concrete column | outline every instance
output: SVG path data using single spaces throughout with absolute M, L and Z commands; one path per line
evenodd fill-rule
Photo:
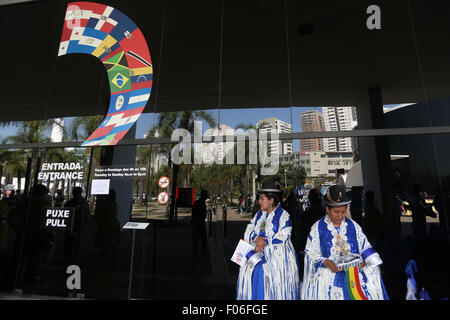
M 114 189 L 116 192 L 116 201 L 117 201 L 119 210 L 118 217 L 121 227 L 130 220 L 131 216 L 132 202 L 133 180 L 112 180 L 110 184 L 110 189 Z M 108 146 L 106 147 L 102 147 L 100 164 L 101 166 L 114 165 L 135 165 L 137 146 Z M 127 133 L 122 140 L 133 139 L 135 138 L 136 130 L 136 125 L 134 125 Z
M 369 191 L 374 191 L 376 204 L 383 215 L 386 225 L 391 231 L 400 232 L 400 219 L 398 211 L 395 207 L 394 188 L 394 182 L 392 174 L 392 167 L 390 157 L 390 150 L 388 137 L 358 137 L 359 150 L 360 154 L 364 188 L 364 192 Z M 384 119 L 383 106 L 380 88 L 370 88 L 368 92 L 367 98 L 361 99 L 357 106 L 358 127 L 361 129 L 384 129 Z

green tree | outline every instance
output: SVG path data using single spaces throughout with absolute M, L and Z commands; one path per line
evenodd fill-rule
M 73 118 L 68 128 L 63 128 L 63 140 L 68 141 L 83 141 L 87 139 L 100 125 L 104 119 L 104 116 L 98 115 L 99 116 L 77 117 Z M 82 158 L 84 171 L 84 176 L 88 177 L 89 169 L 97 166 L 100 164 L 101 152 L 101 147 L 92 147 L 90 148 L 84 148 L 83 156 Z M 86 184 L 90 185 L 92 178 L 91 176 Z M 89 157 L 92 153 L 92 158 Z
M 164 112 L 159 114 L 157 123 L 154 127 L 150 129 L 147 135 L 149 137 L 153 137 L 170 138 L 176 129 L 186 129 L 192 134 L 194 131 L 194 124 L 196 120 L 203 120 L 211 127 L 216 126 L 216 122 L 211 113 L 204 111 L 185 111 L 181 112 Z M 171 153 L 173 145 L 162 145 L 160 151 L 168 157 L 169 167 L 171 169 L 172 181 L 172 188 L 170 196 L 171 200 L 170 202 L 169 221 L 172 222 L 175 214 L 175 191 L 178 184 L 178 179 L 179 165 L 173 163 Z
M 5 142 L 10 143 L 22 144 L 31 143 L 46 143 L 50 142 L 50 137 L 48 136 L 48 132 L 52 127 L 54 123 L 54 120 L 36 120 L 34 121 L 30 121 L 14 123 L 8 123 L 8 125 L 13 126 L 17 129 L 15 134 L 7 137 Z M 25 156 L 31 157 L 32 161 L 31 172 L 30 177 L 34 177 L 34 173 L 36 168 L 37 159 L 43 156 L 44 150 L 36 148 L 27 151 Z M 24 190 L 25 194 L 30 190 Z

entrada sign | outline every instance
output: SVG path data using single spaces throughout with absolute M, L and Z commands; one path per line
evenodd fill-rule
M 38 174 L 38 179 L 43 181 L 52 180 L 84 180 L 84 175 L 83 168 L 80 163 L 43 163 L 41 170 Z

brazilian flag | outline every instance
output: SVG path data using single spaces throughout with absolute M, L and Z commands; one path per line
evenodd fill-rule
M 125 52 L 121 52 L 107 60 L 104 61 L 104 64 L 107 70 L 108 77 L 110 82 L 111 94 L 120 91 L 131 90 L 131 78 L 130 71 L 126 57 L 124 53 Z

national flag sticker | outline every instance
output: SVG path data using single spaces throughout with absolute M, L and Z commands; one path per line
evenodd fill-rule
M 113 78 L 111 82 L 115 84 L 118 88 L 122 88 L 127 82 L 129 79 L 120 73 L 117 73 L 115 77 Z
M 125 101 L 125 99 L 123 95 L 119 95 L 116 101 L 115 107 L 117 111 L 121 109 Z

